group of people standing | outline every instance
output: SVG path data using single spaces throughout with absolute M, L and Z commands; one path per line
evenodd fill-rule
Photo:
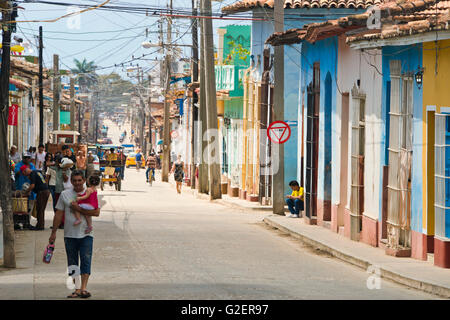
M 67 145 L 62 146 L 62 150 L 53 154 L 45 151 L 44 145 L 39 145 L 37 151 L 33 152 L 36 148 L 30 147 L 29 151 L 19 155 L 17 148 L 14 144 L 10 149 L 10 161 L 12 188 L 15 193 L 20 192 L 22 196 L 28 197 L 30 214 L 35 209 L 37 221 L 35 226 L 31 226 L 29 215 L 25 217 L 25 221 L 21 224 L 23 229 L 34 230 L 44 230 L 44 222 L 45 210 L 50 195 L 52 196 L 53 208 L 56 212 L 56 205 L 61 194 L 65 190 L 72 188 L 70 179 L 71 175 L 74 170 L 80 170 L 84 176 L 89 176 L 93 174 L 93 159 L 92 154 L 85 156 L 84 151 L 80 150 L 76 157 L 74 151 Z M 15 222 L 15 229 L 20 229 L 20 224 Z M 64 221 L 62 221 L 60 228 L 64 228 Z

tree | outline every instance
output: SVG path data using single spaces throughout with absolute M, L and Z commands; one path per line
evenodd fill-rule
M 76 68 L 71 69 L 71 72 L 78 75 L 78 83 L 84 88 L 90 87 L 96 83 L 97 83 L 98 77 L 98 76 L 95 72 L 95 71 L 97 67 L 94 62 L 94 61 L 87 62 L 86 58 L 84 58 L 83 61 L 79 61 L 78 59 L 74 59 L 74 61 Z
M 3 262 L 5 267 L 16 268 L 13 217 L 11 202 L 11 184 L 9 154 L 7 143 L 9 100 L 10 55 L 11 31 L 10 26 L 6 25 L 3 28 L 2 51 L 2 64 L 0 74 L 0 182 L 0 199 L 3 218 L 3 226 L 4 252 Z M 3 17 L 4 21 L 10 21 L 10 10 L 3 10 Z
M 102 102 L 102 109 L 112 111 L 117 107 L 122 106 L 120 105 L 128 103 L 129 97 L 123 95 L 123 93 L 132 91 L 134 87 L 132 83 L 129 81 L 122 79 L 120 75 L 114 72 L 106 75 L 98 75 L 98 83 L 97 87 L 99 92 L 99 97 Z

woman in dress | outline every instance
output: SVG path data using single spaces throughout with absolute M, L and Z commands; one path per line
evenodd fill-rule
M 183 182 L 184 174 L 184 164 L 182 160 L 181 159 L 181 155 L 178 155 L 177 158 L 178 159 L 174 162 L 170 173 L 174 173 L 174 178 L 176 182 L 176 187 L 178 195 L 179 194 L 181 194 L 182 182 Z

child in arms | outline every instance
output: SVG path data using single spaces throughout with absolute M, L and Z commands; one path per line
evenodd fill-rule
M 97 191 L 96 187 L 100 184 L 100 179 L 97 175 L 93 175 L 89 177 L 89 187 L 87 188 L 85 193 L 77 198 L 77 202 L 82 209 L 89 210 L 94 210 L 98 208 L 98 204 Z M 92 221 L 92 217 L 88 216 L 84 216 L 86 220 L 88 226 L 84 233 L 89 233 L 93 230 Z M 81 215 L 79 212 L 75 212 L 76 220 L 73 225 L 77 225 L 81 223 Z

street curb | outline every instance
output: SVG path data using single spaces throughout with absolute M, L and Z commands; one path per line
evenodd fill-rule
M 302 234 L 291 230 L 272 220 L 270 216 L 266 216 L 263 220 L 267 225 L 280 230 L 301 241 L 313 247 L 328 253 L 341 260 L 356 266 L 365 270 L 372 265 L 376 265 L 380 268 L 381 277 L 385 278 L 406 286 L 429 293 L 446 298 L 450 298 L 450 288 L 441 286 L 438 284 L 432 283 L 402 275 L 395 271 L 390 270 L 375 262 L 371 262 L 348 254 L 338 250 Z
M 199 193 L 197 189 L 191 189 L 191 188 L 187 186 L 183 186 L 182 192 L 187 192 L 193 195 L 196 199 L 205 200 L 210 201 L 208 202 L 220 204 L 231 208 L 236 209 L 247 211 L 258 212 L 263 212 L 272 211 L 272 207 L 257 207 L 245 206 L 235 203 L 230 202 L 224 199 L 218 199 L 212 200 L 208 197 L 210 196 L 206 194 Z M 171 182 L 168 183 L 172 186 L 170 187 L 175 187 L 175 183 Z

